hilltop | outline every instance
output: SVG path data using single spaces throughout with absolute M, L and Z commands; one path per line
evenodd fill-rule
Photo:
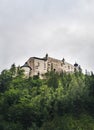
M 67 73 L 63 72 L 59 74 L 59 73 L 52 71 L 45 74 L 46 78 L 45 79 L 41 79 L 37 76 L 30 77 L 25 79 L 23 70 L 19 67 L 12 65 L 10 69 L 8 70 L 3 70 L 1 74 L 0 75 L 0 129 L 3 130 L 57 130 L 94 130 L 94 74 L 89 75 L 87 74 L 83 74 L 80 70 L 80 72 L 75 71 L 74 73 Z

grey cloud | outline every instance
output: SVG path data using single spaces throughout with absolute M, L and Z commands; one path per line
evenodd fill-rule
M 94 1 L 92 0 L 81 0 L 77 1 L 73 0 L 39 0 L 14 0 L 16 1 L 10 0 L 0 0 L 0 56 L 2 60 L 1 59 L 0 68 L 1 70 L 5 68 L 15 62 L 17 64 L 24 64 L 25 60 L 26 60 L 31 56 L 37 56 L 42 57 L 45 53 L 49 53 L 52 56 L 61 59 L 63 56 L 72 63 L 76 61 L 77 61 L 85 68 L 92 70 L 94 69 L 93 65 L 94 63 L 93 59 L 94 55 L 93 49 L 94 47 L 94 40 L 93 36 L 94 32 Z

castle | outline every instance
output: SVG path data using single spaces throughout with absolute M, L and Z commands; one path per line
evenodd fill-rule
M 76 63 L 73 65 L 69 63 L 66 62 L 64 58 L 61 60 L 56 59 L 48 56 L 48 54 L 46 54 L 46 56 L 42 58 L 34 57 L 29 58 L 21 68 L 24 69 L 24 72 L 27 77 L 32 77 L 36 75 L 37 75 L 41 76 L 39 77 L 42 78 L 44 74 L 48 72 L 53 70 L 54 71 L 59 73 L 64 72 L 70 73 L 74 72 L 74 71 L 79 69 L 79 67 L 77 63 Z

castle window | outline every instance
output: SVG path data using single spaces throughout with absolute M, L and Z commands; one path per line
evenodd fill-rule
M 44 63 L 44 68 L 46 68 L 46 63 Z
M 48 66 L 50 66 L 50 63 L 48 63 Z
M 40 72 L 38 72 L 37 74 L 39 77 L 40 73 Z
M 46 63 L 44 61 L 44 71 L 46 68 Z
M 70 69 L 70 66 L 68 66 L 68 69 Z
M 51 70 L 53 70 L 53 63 L 51 63 Z
M 57 69 L 54 69 L 54 73 L 56 70 Z
M 40 63 L 38 61 L 38 66 L 40 66 Z
M 62 68 L 63 67 L 63 63 L 61 63 Z
M 36 69 L 38 69 L 38 66 L 35 66 Z

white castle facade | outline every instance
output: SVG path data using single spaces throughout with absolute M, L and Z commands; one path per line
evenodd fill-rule
M 42 78 L 44 74 L 50 71 L 54 71 L 59 73 L 64 72 L 71 73 L 75 71 L 76 69 L 77 71 L 79 67 L 78 64 L 75 63 L 74 65 L 71 64 L 66 62 L 64 58 L 61 60 L 56 59 L 48 56 L 48 54 L 46 54 L 46 56 L 42 58 L 34 57 L 29 58 L 22 67 L 23 70 L 24 68 L 25 75 L 28 77 L 32 77 L 36 75 L 37 75 L 41 76 L 39 77 Z

